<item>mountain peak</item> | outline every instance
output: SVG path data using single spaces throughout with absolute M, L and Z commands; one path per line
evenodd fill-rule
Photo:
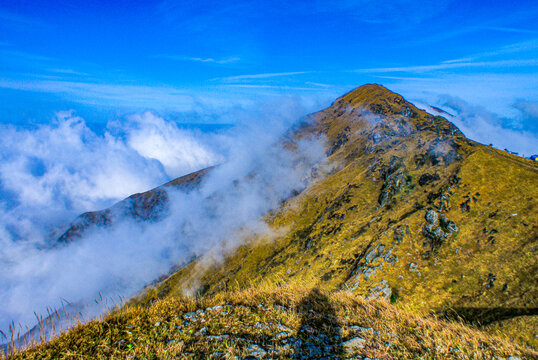
M 336 100 L 332 105 L 315 116 L 318 131 L 326 136 L 331 144 L 335 144 L 331 149 L 331 154 L 343 145 L 345 139 L 349 139 L 352 134 L 356 137 L 360 134 L 368 138 L 378 137 L 395 140 L 397 136 L 401 139 L 419 136 L 424 137 L 425 141 L 438 141 L 442 138 L 457 138 L 464 139 L 465 137 L 455 125 L 442 116 L 436 116 L 418 108 L 398 94 L 379 84 L 365 84 L 349 92 Z
M 338 99 L 334 102 L 333 106 L 357 108 L 368 110 L 374 113 L 386 115 L 393 114 L 403 114 L 414 115 L 410 117 L 416 117 L 419 112 L 424 112 L 418 109 L 412 104 L 408 102 L 400 95 L 379 84 L 365 84 L 354 89 Z

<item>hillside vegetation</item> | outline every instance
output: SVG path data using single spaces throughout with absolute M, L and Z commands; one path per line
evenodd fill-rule
M 426 311 L 453 318 L 457 318 L 495 333 L 504 333 L 529 345 L 537 346 L 537 312 L 538 166 L 533 162 L 466 139 L 457 128 L 445 119 L 419 110 L 400 96 L 378 85 L 365 85 L 339 99 L 329 108 L 311 116 L 296 136 L 321 134 L 327 137 L 329 158 L 336 170 L 284 204 L 281 208 L 267 215 L 265 220 L 277 235 L 255 238 L 228 256 L 226 262 L 214 264 L 209 255 L 190 264 L 147 292 L 145 298 L 168 298 L 195 291 L 210 296 L 224 290 L 247 288 L 262 283 L 280 284 L 291 281 L 332 291 L 345 289 L 368 298 L 381 298 L 411 310 Z
M 13 355 L 12 359 L 177 359 L 297 358 L 302 359 L 316 358 L 335 359 L 341 358 L 416 359 L 486 359 L 518 356 L 532 358 L 538 354 L 509 342 L 457 324 L 421 318 L 397 309 L 386 302 L 376 300 L 368 301 L 345 292 L 329 293 L 316 289 L 287 287 L 268 290 L 259 289 L 237 292 L 225 292 L 213 297 L 205 297 L 200 299 L 174 298 L 158 301 L 148 307 L 137 306 L 119 310 L 101 320 L 78 326 L 53 341 Z
M 533 162 L 469 140 L 447 119 L 429 114 L 380 85 L 364 85 L 336 100 L 328 109 L 309 116 L 290 136 L 290 141 L 303 137 L 325 137 L 329 164 L 318 170 L 314 183 L 263 218 L 270 230 L 267 234 L 247 235 L 242 246 L 226 253 L 226 245 L 197 259 L 141 293 L 126 306 L 105 319 L 83 325 L 51 342 L 18 354 L 18 358 L 96 357 L 173 358 L 175 354 L 195 358 L 234 356 L 261 358 L 340 357 L 398 359 L 485 358 L 515 356 L 535 359 L 538 342 L 537 266 L 538 228 L 538 166 Z M 145 211 L 152 209 L 152 193 L 148 192 Z M 203 173 L 195 175 L 196 183 L 203 180 Z

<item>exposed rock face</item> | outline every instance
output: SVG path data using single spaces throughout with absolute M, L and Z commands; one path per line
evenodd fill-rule
M 426 212 L 425 218 L 428 223 L 423 227 L 423 234 L 430 240 L 429 243 L 432 253 L 441 246 L 445 240 L 449 238 L 450 234 L 458 231 L 456 224 L 452 221 L 449 220 L 444 216 L 439 217 L 439 215 L 435 210 L 430 210 Z
M 277 235 L 269 241 L 252 236 L 249 243 L 229 255 L 223 264 L 213 267 L 205 274 L 199 274 L 198 262 L 181 270 L 157 286 L 159 297 L 174 296 L 190 285 L 193 278 L 201 279 L 207 296 L 248 283 L 257 284 L 268 278 L 302 282 L 315 278 L 316 286 L 333 290 L 346 290 L 358 295 L 385 298 L 425 311 L 442 311 L 446 308 L 507 307 L 536 308 L 537 291 L 534 282 L 536 270 L 535 253 L 538 223 L 532 211 L 538 208 L 536 185 L 538 166 L 468 140 L 446 119 L 428 114 L 381 86 L 366 85 L 340 98 L 329 108 L 313 115 L 302 131 L 308 135 L 327 137 L 327 152 L 334 171 L 264 218 Z M 319 339 L 314 345 L 299 345 L 297 339 L 288 341 L 289 346 L 313 353 L 321 352 L 325 343 Z M 509 324 L 500 319 L 498 329 L 506 329 Z M 360 334 L 353 334 L 368 341 L 365 350 L 370 346 L 370 339 Z M 286 332 L 279 331 L 279 338 L 286 339 Z M 513 260 L 513 269 L 505 265 Z M 517 320 L 525 325 L 526 317 Z M 270 350 L 260 342 L 262 349 Z
M 405 167 L 401 158 L 394 156 L 390 159 L 389 164 L 383 167 L 381 170 L 382 177 L 384 181 L 381 190 L 378 200 L 380 207 L 384 206 L 390 202 L 395 194 L 399 193 L 406 182 Z
M 352 354 L 358 350 L 363 349 L 366 345 L 366 340 L 359 337 L 355 337 L 351 339 L 342 343 L 342 345 L 344 349 L 347 354 Z
M 389 302 L 392 294 L 392 291 L 386 280 L 382 280 L 380 284 L 374 287 L 369 290 L 369 293 L 366 297 L 367 300 L 376 299 L 381 299 Z
M 426 221 L 431 224 L 433 225 L 437 225 L 439 222 L 438 215 L 434 210 L 430 210 L 426 213 L 425 217 Z

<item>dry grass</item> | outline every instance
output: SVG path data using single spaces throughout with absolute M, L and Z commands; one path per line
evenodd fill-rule
M 452 309 L 470 311 L 476 308 L 489 310 L 492 315 L 498 312 L 512 313 L 508 319 L 493 318 L 493 323 L 473 318 L 468 320 L 494 334 L 505 333 L 514 341 L 538 348 L 536 315 L 517 313 L 538 308 L 538 289 L 536 285 L 538 232 L 538 166 L 533 162 L 442 132 L 450 130 L 450 124 L 441 118 L 430 120 L 431 116 L 417 109 L 386 89 L 374 86 L 364 86 L 338 100 L 332 107 L 314 115 L 317 124 L 306 131 L 324 133 L 331 144 L 338 140 L 339 134 L 346 133 L 349 140 L 329 157 L 338 170 L 310 187 L 265 218 L 267 223 L 279 236 L 271 241 L 251 239 L 250 243 L 235 250 L 224 263 L 205 267 L 196 262 L 189 265 L 148 291 L 141 301 L 179 296 L 187 289 L 198 288 L 213 294 L 228 290 L 242 289 L 267 283 L 272 286 L 291 282 L 332 291 L 352 288 L 354 294 L 366 296 L 371 288 L 385 280 L 392 290 L 396 304 L 415 313 L 440 313 Z M 425 255 L 429 249 L 421 228 L 426 224 L 424 216 L 428 209 L 437 209 L 439 200 L 434 197 L 442 193 L 451 200 L 442 214 L 457 224 L 459 231 L 446 240 L 430 256 Z M 380 170 L 394 155 L 403 159 L 408 182 L 389 204 L 380 208 L 377 200 L 383 183 Z M 414 158 L 427 154 L 427 150 L 440 139 L 443 145 L 454 142 L 459 157 L 457 161 L 417 165 Z M 397 131 L 402 121 L 415 128 L 425 129 L 408 136 L 391 136 L 385 141 L 377 144 L 374 152 L 367 153 L 365 149 L 372 145 L 371 133 Z M 384 254 L 390 250 L 398 260 L 392 264 L 379 257 L 365 265 L 364 254 L 379 245 L 385 246 Z M 377 123 L 367 120 L 360 112 L 367 106 L 385 111 L 383 122 Z M 426 173 L 439 175 L 439 180 L 423 186 L 417 181 Z M 414 118 L 404 118 L 399 114 L 406 106 L 417 113 Z M 358 265 L 364 265 L 364 269 L 370 271 L 368 277 L 354 273 Z M 452 176 L 457 176 L 461 181 L 447 192 Z M 469 200 L 470 211 L 463 212 L 459 206 Z M 410 271 L 410 264 L 416 264 L 417 271 Z M 396 240 L 398 230 L 403 235 Z
M 300 288 L 291 286 L 264 291 L 254 288 L 238 292 L 224 292 L 212 297 L 203 297 L 198 299 L 176 298 L 157 301 L 148 307 L 138 306 L 122 308 L 100 320 L 77 326 L 67 333 L 47 343 L 43 343 L 24 351 L 16 351 L 11 359 L 95 359 L 114 358 L 151 359 L 240 357 L 248 355 L 248 345 L 255 343 L 267 351 L 266 357 L 291 358 L 299 349 L 285 345 L 276 335 L 286 328 L 288 338 L 307 339 L 300 326 L 310 325 L 310 334 L 325 334 L 333 344 L 336 357 L 366 356 L 387 359 L 490 359 L 494 356 L 505 357 L 511 355 L 526 358 L 537 357 L 538 353 L 527 350 L 510 342 L 467 327 L 461 324 L 445 322 L 412 315 L 387 303 L 379 301 L 368 301 L 345 292 L 328 293 L 315 289 Z M 358 335 L 366 341 L 366 346 L 352 354 L 338 349 L 340 342 L 357 336 L 351 326 L 360 326 L 371 330 Z M 198 311 L 197 320 L 185 322 L 183 314 Z M 227 310 L 207 310 L 216 305 L 229 305 Z M 217 341 L 210 337 L 219 335 L 226 335 Z

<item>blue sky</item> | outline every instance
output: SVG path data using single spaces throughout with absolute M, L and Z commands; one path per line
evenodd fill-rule
M 538 0 L 497 1 L 343 0 L 202 1 L 0 0 L 0 274 L 0 321 L 0 330 L 12 322 L 31 325 L 35 315 L 62 304 L 57 299 L 89 302 L 107 289 L 134 286 L 124 294 L 134 293 L 183 258 L 170 249 L 187 249 L 186 260 L 215 236 L 230 239 L 229 234 L 273 207 L 272 190 L 276 194 L 275 205 L 304 175 L 270 146 L 296 118 L 329 105 L 337 97 L 364 83 L 381 83 L 422 107 L 439 106 L 455 116 L 450 118 L 469 138 L 526 155 L 538 152 Z M 83 247 L 62 247 L 49 251 L 47 244 L 55 229 L 61 229 L 80 213 L 105 208 L 128 195 L 141 192 L 198 169 L 221 163 L 215 179 L 208 181 L 209 191 L 191 192 L 185 200 L 176 201 L 179 211 L 169 217 L 172 223 L 154 228 L 126 227 L 81 243 Z M 245 197 L 236 196 L 236 181 L 254 170 L 261 173 L 259 190 L 251 180 Z M 220 196 L 217 208 L 199 199 L 199 194 L 213 193 L 213 186 L 231 195 L 230 202 Z M 314 160 L 323 154 L 320 143 L 298 147 Z M 186 218 L 194 220 L 184 240 L 176 225 Z M 206 209 L 215 209 L 219 216 L 205 214 Z M 204 128 L 191 123 L 206 123 Z
M 0 121 L 5 122 L 46 121 L 55 111 L 73 109 L 90 121 L 104 121 L 124 113 L 150 109 L 162 114 L 189 111 L 217 111 L 222 108 L 243 105 L 277 96 L 294 96 L 313 109 L 326 105 L 337 96 L 361 84 L 372 82 L 381 83 L 412 100 L 438 105 L 451 105 L 445 99 L 459 98 L 478 109 L 498 116 L 499 125 L 538 133 L 538 1 L 415 1 L 401 0 L 380 2 L 363 0 L 324 1 L 169 1 L 47 1 L 3 0 L 0 6 Z

